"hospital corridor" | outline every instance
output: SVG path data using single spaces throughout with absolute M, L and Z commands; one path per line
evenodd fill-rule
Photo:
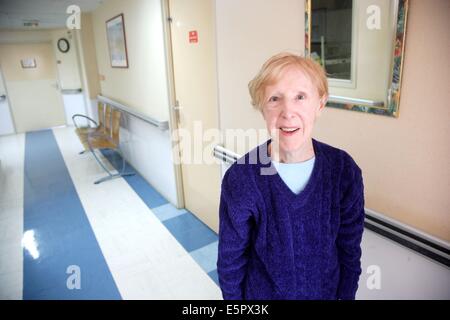
M 450 170 L 449 53 L 450 2 L 446 0 L 91 0 L 0 0 L 0 300 L 221 300 L 233 297 L 271 299 L 316 299 L 331 281 L 326 278 L 310 279 L 318 271 L 342 278 L 350 270 L 357 273 L 353 295 L 331 295 L 337 299 L 376 300 L 450 300 Z M 250 175 L 266 153 L 275 169 L 273 174 Z M 292 202 L 301 198 L 316 200 L 313 211 Z M 335 258 L 342 273 L 329 271 Z M 324 233 L 336 238 L 329 249 Z M 290 260 L 295 274 L 285 275 Z M 359 210 L 361 220 L 347 218 Z M 316 87 L 321 99 L 311 100 Z M 360 191 L 361 200 L 348 200 Z M 271 144 L 264 155 L 260 147 Z

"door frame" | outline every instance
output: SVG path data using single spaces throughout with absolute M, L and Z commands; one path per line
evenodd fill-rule
M 12 134 L 17 134 L 16 123 L 12 109 L 11 102 L 9 96 L 8 89 L 6 84 L 6 80 L 3 73 L 2 67 L 0 64 L 0 81 L 3 81 L 3 85 L 5 90 L 6 98 L 10 115 L 14 131 Z
M 171 28 L 171 24 L 172 20 L 170 15 L 169 0 L 161 0 L 162 15 L 163 21 L 163 28 L 165 48 L 166 71 L 167 75 L 168 98 L 169 102 L 169 129 L 171 137 L 172 152 L 172 156 L 175 161 L 173 165 L 175 177 L 177 196 L 177 208 L 180 209 L 185 207 L 184 191 L 182 173 L 181 156 L 175 142 L 172 139 L 174 131 L 179 129 L 178 124 L 178 112 L 175 108 L 176 104 L 176 94 L 174 73 L 172 45 Z

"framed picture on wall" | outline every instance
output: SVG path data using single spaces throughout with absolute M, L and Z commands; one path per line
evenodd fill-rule
M 106 29 L 109 51 L 110 55 L 111 67 L 122 68 L 128 68 L 128 62 L 126 42 L 124 20 L 123 14 L 120 14 L 106 21 Z

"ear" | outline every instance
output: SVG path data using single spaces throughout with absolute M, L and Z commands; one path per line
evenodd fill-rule
M 328 99 L 328 95 L 324 94 L 320 99 L 319 102 L 319 104 L 316 115 L 318 118 L 321 114 L 326 105 Z

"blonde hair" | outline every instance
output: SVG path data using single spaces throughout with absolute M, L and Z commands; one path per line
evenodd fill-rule
M 263 106 L 265 97 L 264 98 L 266 86 L 273 84 L 280 79 L 284 70 L 289 66 L 294 66 L 298 68 L 308 76 L 318 91 L 320 99 L 325 95 L 328 96 L 328 84 L 325 70 L 316 62 L 310 58 L 306 58 L 287 52 L 282 52 L 272 57 L 264 63 L 258 74 L 249 82 L 248 86 L 251 98 L 252 105 L 257 109 L 261 110 Z

